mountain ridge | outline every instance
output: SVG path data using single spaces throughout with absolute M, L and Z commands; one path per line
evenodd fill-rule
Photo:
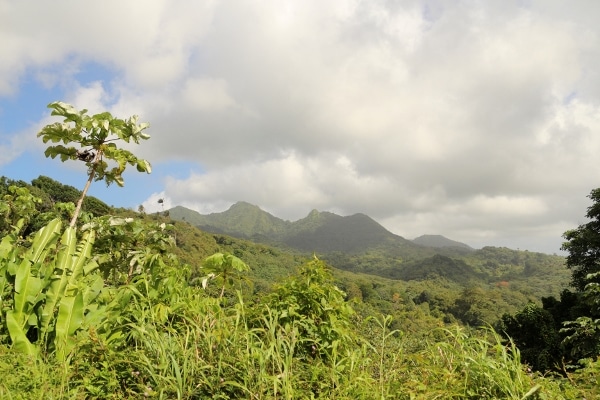
M 204 215 L 184 207 L 176 207 L 168 212 L 173 220 L 184 220 L 206 232 L 211 233 L 220 241 L 230 236 L 281 249 L 315 255 L 335 267 L 349 272 L 369 274 L 395 280 L 412 281 L 429 281 L 439 279 L 465 287 L 481 285 L 513 284 L 524 287 L 535 286 L 545 293 L 556 293 L 556 282 L 568 282 L 568 273 L 564 266 L 564 258 L 545 254 L 490 246 L 474 249 L 467 245 L 438 235 L 424 235 L 414 240 L 408 240 L 389 231 L 367 215 L 359 213 L 348 216 L 340 216 L 331 212 L 312 210 L 307 216 L 296 221 L 286 221 L 272 215 L 256 206 L 240 201 L 223 212 Z M 549 274 L 555 276 L 555 280 L 547 280 Z
M 385 243 L 399 245 L 403 247 L 428 247 L 440 250 L 453 248 L 468 251 L 474 250 L 469 245 L 446 238 L 441 235 L 424 235 L 412 241 L 393 233 L 364 213 L 358 213 L 347 216 L 342 216 L 326 211 L 311 210 L 306 217 L 293 221 L 284 220 L 263 210 L 259 206 L 243 201 L 238 201 L 222 212 L 203 214 L 182 206 L 177 206 L 169 210 L 169 215 L 176 220 L 184 220 L 208 232 L 223 234 L 269 243 L 279 243 L 298 250 L 327 253 L 334 252 L 359 252 Z
M 426 234 L 418 237 L 412 240 L 415 243 L 426 246 L 431 247 L 457 247 L 466 249 L 475 250 L 467 244 L 460 242 L 452 240 L 441 235 Z

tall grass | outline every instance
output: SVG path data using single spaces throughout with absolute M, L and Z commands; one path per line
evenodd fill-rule
M 324 311 L 329 319 L 318 321 L 318 309 L 313 306 L 311 319 L 299 314 L 290 319 L 288 303 L 298 297 L 279 297 L 274 307 L 266 301 L 245 304 L 242 294 L 227 299 L 210 297 L 200 289 L 188 287 L 161 295 L 152 290 L 152 284 L 141 279 L 112 293 L 112 307 L 119 307 L 120 313 L 110 309 L 110 317 L 100 326 L 80 331 L 67 363 L 58 363 L 51 358 L 32 359 L 0 345 L 0 398 L 13 399 L 143 398 L 164 399 L 497 399 L 578 399 L 598 394 L 598 363 L 590 362 L 586 368 L 566 379 L 559 377 L 543 377 L 529 373 L 522 364 L 518 349 L 491 330 L 474 331 L 456 326 L 434 331 L 419 343 L 400 330 L 391 330 L 391 317 L 353 319 L 351 324 L 336 325 L 336 318 L 325 302 Z M 306 324 L 330 323 L 317 329 Z M 328 329 L 339 329 L 338 333 L 330 334 Z

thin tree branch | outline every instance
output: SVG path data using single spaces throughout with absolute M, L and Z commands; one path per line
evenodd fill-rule
M 94 160 L 92 163 L 92 167 L 88 179 L 80 197 L 78 201 L 72 218 L 69 225 L 71 228 L 75 227 L 78 217 L 81 211 L 82 205 L 85 198 L 88 190 L 93 180 L 96 173 L 95 167 L 101 159 L 101 151 L 98 151 Z

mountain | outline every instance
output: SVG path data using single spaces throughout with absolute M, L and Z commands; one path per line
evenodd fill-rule
M 274 216 L 254 205 L 244 202 L 237 202 L 224 212 L 203 215 L 183 207 L 179 206 L 169 210 L 170 217 L 175 220 L 184 220 L 207 232 L 224 234 L 266 243 L 284 245 L 300 251 L 321 253 L 342 252 L 361 252 L 387 242 L 394 243 L 398 245 L 418 247 L 412 242 L 390 232 L 367 215 L 359 213 L 349 216 L 340 216 L 330 212 L 320 212 L 314 209 L 304 218 L 294 222 L 286 221 Z
M 456 241 L 447 238 L 441 235 L 423 235 L 411 240 L 415 243 L 423 246 L 439 248 L 450 247 L 455 247 L 464 249 L 469 250 L 474 250 L 469 245 Z
M 391 260 L 401 259 L 407 261 L 424 259 L 439 254 L 452 257 L 461 255 L 474 250 L 470 246 L 438 235 L 424 235 L 412 241 L 404 238 L 389 231 L 367 215 L 360 213 L 349 216 L 340 216 L 333 213 L 313 210 L 304 218 L 291 222 L 274 216 L 255 205 L 241 201 L 234 204 L 226 211 L 204 215 L 181 206 L 173 207 L 168 213 L 173 220 L 183 220 L 207 232 L 228 235 L 265 244 L 282 246 L 305 252 L 314 252 L 327 259 L 335 257 L 341 262 L 348 255 L 375 251 L 384 255 Z
M 425 235 L 413 240 L 408 240 L 389 231 L 365 214 L 356 214 L 349 216 L 340 216 L 330 212 L 311 211 L 305 218 L 292 222 L 278 218 L 254 205 L 239 201 L 223 212 L 204 215 L 183 207 L 176 207 L 168 211 L 171 219 L 185 221 L 208 233 L 220 235 L 216 240 L 221 241 L 227 236 L 248 240 L 284 250 L 299 251 L 305 254 L 314 253 L 334 267 L 351 272 L 369 274 L 396 280 L 411 281 L 428 281 L 438 277 L 462 286 L 510 284 L 530 290 L 532 284 L 541 293 L 555 293 L 568 282 L 569 272 L 564 266 L 564 258 L 503 248 L 487 247 L 476 250 L 465 244 L 437 235 Z
M 337 251 L 346 252 L 359 252 L 375 246 L 387 240 L 405 241 L 407 240 L 390 232 L 365 214 L 356 214 L 344 217 L 328 212 L 319 212 L 314 210 L 305 218 L 292 223 L 292 229 L 285 236 L 282 241 L 289 246 L 298 250 L 325 253 Z
M 232 236 L 250 239 L 256 239 L 262 237 L 271 237 L 279 235 L 285 232 L 288 228 L 290 223 L 274 216 L 264 211 L 257 206 L 246 202 L 237 202 L 224 212 L 203 215 L 197 212 L 184 207 L 178 206 L 169 210 L 170 217 L 175 220 L 184 220 L 208 232 L 227 234 Z

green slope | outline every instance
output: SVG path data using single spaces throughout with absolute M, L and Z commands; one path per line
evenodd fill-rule
M 450 247 L 454 247 L 461 248 L 467 250 L 473 250 L 469 245 L 456 241 L 447 238 L 441 235 L 428 235 L 430 234 L 420 236 L 412 240 L 415 243 L 423 246 L 441 248 Z
M 412 242 L 390 232 L 368 216 L 361 214 L 343 217 L 329 212 L 311 211 L 306 217 L 294 222 L 285 221 L 272 215 L 249 203 L 238 202 L 225 212 L 205 215 L 180 207 L 171 210 L 171 218 L 184 219 L 206 231 L 248 239 L 264 244 L 307 254 L 314 253 L 339 269 L 406 281 L 424 281 L 441 278 L 460 285 L 501 286 L 511 285 L 527 295 L 538 296 L 558 295 L 568 284 L 570 276 L 562 257 L 503 248 L 487 247 L 475 250 L 462 243 L 451 240 L 439 235 L 425 235 Z
M 311 211 L 306 217 L 294 222 L 286 221 L 276 217 L 262 210 L 258 207 L 244 202 L 238 202 L 225 212 L 203 215 L 183 207 L 176 207 L 168 211 L 171 218 L 177 220 L 184 220 L 208 232 L 226 234 L 237 237 L 246 238 L 265 243 L 283 245 L 300 251 L 313 252 L 324 254 L 338 251 L 347 252 L 361 252 L 387 242 L 390 246 L 409 247 L 418 253 L 422 247 L 390 232 L 365 214 L 357 214 L 350 216 L 341 216 L 328 212 Z M 429 254 L 427 250 L 423 254 Z
M 169 210 L 170 217 L 175 220 L 183 220 L 201 228 L 206 231 L 216 233 L 225 233 L 233 236 L 247 238 L 272 237 L 285 233 L 290 223 L 274 216 L 262 210 L 257 206 L 244 202 L 237 202 L 227 210 L 223 212 L 204 215 L 192 210 L 179 206 L 173 208 Z

